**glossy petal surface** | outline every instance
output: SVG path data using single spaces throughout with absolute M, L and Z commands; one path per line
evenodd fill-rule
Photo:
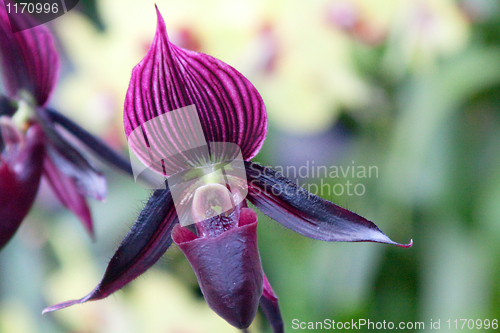
M 263 290 L 263 273 L 257 245 L 257 216 L 254 211 L 248 208 L 241 208 L 238 227 L 230 229 L 214 237 L 197 237 L 185 228 L 178 226 L 173 230 L 173 238 L 175 242 L 183 252 L 190 263 L 196 275 L 203 294 L 209 306 L 219 315 L 232 325 L 242 329 L 247 328 L 252 322 L 255 316 Z
M 366 241 L 392 244 L 404 247 L 410 247 L 412 243 L 404 245 L 395 242 L 390 239 L 372 222 L 352 212 L 308 192 L 285 177 L 281 176 L 275 171 L 252 162 L 245 162 L 249 187 L 248 200 L 264 213 L 281 224 L 307 237 L 325 241 L 342 241 L 355 242 Z
M 124 121 L 127 138 L 137 127 L 142 126 L 149 141 L 170 142 L 174 144 L 154 149 L 160 151 L 165 150 L 165 156 L 173 156 L 185 150 L 186 143 L 202 141 L 211 142 L 227 142 L 237 144 L 241 149 L 244 160 L 248 160 L 257 154 L 264 141 L 267 129 L 267 116 L 263 101 L 256 89 L 243 75 L 230 66 L 219 60 L 205 54 L 189 51 L 176 46 L 169 41 L 163 19 L 158 11 L 157 31 L 149 52 L 133 70 L 125 102 Z M 145 128 L 145 123 L 161 115 L 191 105 L 195 105 L 205 138 L 192 138 L 196 122 L 180 119 L 174 129 L 159 122 L 151 128 Z M 175 159 L 164 160 L 166 170 L 175 169 Z M 141 160 L 148 160 L 146 156 Z
M 45 155 L 44 151 L 45 139 L 43 132 L 39 126 L 34 125 L 27 132 L 25 143 L 13 144 L 12 138 L 3 138 L 7 145 L 5 150 L 0 157 L 0 249 L 9 241 L 16 231 L 31 207 L 35 198 L 39 185 Z M 2 133 L 4 134 L 10 130 L 2 125 Z M 10 145 L 15 145 L 11 150 L 7 151 Z
M 171 234 L 174 226 L 177 222 L 177 217 L 169 190 L 157 190 L 149 200 L 133 227 L 120 245 L 109 263 L 103 278 L 97 287 L 88 295 L 78 300 L 72 300 L 55 305 L 45 309 L 43 313 L 49 312 L 64 308 L 72 305 L 89 301 L 102 299 L 121 288 L 142 274 L 158 260 L 170 246 L 172 242 Z
M 60 62 L 52 35 L 48 29 L 42 25 L 16 33 L 12 33 L 10 22 L 4 6 L 3 0 L 0 0 L 0 60 L 3 82 L 8 94 L 11 98 L 18 99 L 21 90 L 25 90 L 33 96 L 37 105 L 41 106 L 46 103 L 55 85 L 59 74 Z M 30 25 L 29 23 L 32 18 L 28 16 L 15 15 L 16 23 L 20 26 Z

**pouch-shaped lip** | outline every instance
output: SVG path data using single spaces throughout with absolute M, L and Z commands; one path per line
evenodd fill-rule
M 190 263 L 197 277 L 202 292 L 209 306 L 218 314 L 232 325 L 240 329 L 247 328 L 254 319 L 263 290 L 263 271 L 257 245 L 257 217 L 255 212 L 248 208 L 242 208 L 238 227 L 233 228 L 215 237 L 205 237 L 199 238 L 187 229 L 178 225 L 174 228 L 172 236 L 174 241 L 183 252 Z

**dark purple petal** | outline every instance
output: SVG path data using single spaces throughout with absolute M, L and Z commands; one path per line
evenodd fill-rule
M 81 194 L 102 201 L 106 195 L 106 182 L 105 177 L 90 164 L 85 157 L 66 140 L 61 135 L 57 130 L 44 109 L 38 108 L 37 113 L 39 122 L 45 132 L 48 140 L 47 149 L 47 153 L 59 170 L 67 176 L 74 180 L 78 190 Z
M 237 328 L 244 329 L 250 326 L 255 316 L 263 290 L 263 273 L 257 245 L 257 216 L 254 211 L 248 208 L 242 208 L 238 227 L 226 231 L 218 236 L 198 238 L 192 233 L 179 225 L 174 228 L 172 236 L 175 242 L 183 252 L 190 263 L 197 277 L 202 292 L 209 306 L 220 316 Z
M 265 107 L 261 97 L 255 88 L 243 75 L 227 64 L 208 55 L 183 49 L 171 43 L 168 38 L 164 21 L 161 15 L 157 10 L 157 31 L 150 49 L 147 54 L 133 70 L 125 102 L 124 121 L 127 138 L 137 128 L 141 126 L 148 138 L 148 146 L 153 145 L 149 141 L 170 142 L 171 146 L 158 148 L 164 155 L 173 156 L 194 146 L 188 143 L 211 142 L 227 142 L 236 144 L 241 148 L 243 159 L 250 160 L 260 149 L 267 133 L 267 117 Z M 149 129 L 144 128 L 146 122 L 163 114 L 195 104 L 201 125 L 204 138 L 193 138 L 195 121 L 178 120 L 174 128 L 160 124 Z M 166 170 L 175 169 L 178 162 L 174 158 L 164 160 Z M 142 160 L 147 160 L 147 156 L 143 156 Z
M 43 173 L 60 202 L 77 216 L 83 224 L 88 233 L 94 238 L 94 233 L 91 213 L 84 196 L 78 191 L 74 180 L 70 178 L 60 171 L 50 158 L 45 157 Z
M 51 32 L 45 26 L 41 25 L 16 33 L 12 33 L 10 22 L 3 3 L 0 6 L 0 60 L 3 82 L 9 96 L 18 100 L 21 89 L 31 93 L 37 105 L 41 106 L 46 103 L 54 87 L 58 77 L 60 65 L 59 58 Z M 13 19 L 18 20 L 18 26 L 34 25 L 29 22 L 34 19 L 26 15 L 13 15 Z
M 17 103 L 11 100 L 5 96 L 0 95 L 0 116 L 12 116 L 16 112 L 18 108 Z
M 42 130 L 38 125 L 34 125 L 28 130 L 25 142 L 17 144 L 13 147 L 8 146 L 13 144 L 12 140 L 16 136 L 4 137 L 6 149 L 0 156 L 0 249 L 9 241 L 16 231 L 31 207 L 36 196 L 40 181 L 45 153 L 44 147 L 45 143 L 45 138 Z M 3 135 L 11 130 L 7 128 L 9 124 L 1 123 L 0 125 Z
M 102 299 L 123 287 L 143 273 L 156 262 L 162 256 L 172 243 L 172 230 L 174 226 L 178 221 L 170 191 L 168 190 L 156 190 L 153 195 L 149 200 L 132 229 L 127 235 L 113 256 L 99 285 L 89 294 L 82 299 L 69 301 L 46 308 L 43 313 L 54 311 L 76 304 L 96 300 Z
M 412 247 L 412 242 L 405 245 L 397 243 L 388 238 L 375 224 L 356 214 L 308 192 L 274 170 L 259 165 L 251 162 L 245 162 L 248 182 L 248 200 L 264 213 L 281 224 L 307 237 L 325 241 L 342 241 L 355 242 L 366 241 L 392 244 L 404 247 Z
M 271 286 L 266 276 L 264 274 L 263 294 L 260 300 L 260 306 L 262 310 L 269 322 L 272 328 L 274 333 L 284 333 L 284 325 L 281 314 L 278 302 L 278 299 L 271 287 Z

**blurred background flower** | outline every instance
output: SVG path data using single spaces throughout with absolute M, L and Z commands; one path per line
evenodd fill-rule
M 264 165 L 286 166 L 377 166 L 377 176 L 362 178 L 355 174 L 320 179 L 309 174 L 296 176 L 301 184 L 330 185 L 363 184 L 364 195 L 337 194 L 326 191 L 318 194 L 373 221 L 394 240 L 404 242 L 413 237 L 415 246 L 407 250 L 379 244 L 336 244 L 311 241 L 280 226 L 261 214 L 259 218 L 259 244 L 264 268 L 278 296 L 287 331 L 293 318 L 305 321 L 368 319 L 375 321 L 425 321 L 427 332 L 430 319 L 481 318 L 500 318 L 500 80 L 500 6 L 496 0 L 352 0 L 276 1 L 226 0 L 197 1 L 159 0 L 155 1 L 103 0 L 92 5 L 80 0 L 80 11 L 72 11 L 51 22 L 64 57 L 61 77 L 51 105 L 127 154 L 122 122 L 123 101 L 132 70 L 149 48 L 156 25 L 155 2 L 162 12 L 173 42 L 212 55 L 237 68 L 256 85 L 267 106 L 270 127 L 268 137 L 256 160 Z M 62 208 L 42 185 L 35 206 L 15 237 L 0 253 L 0 333 L 41 332 L 238 332 L 207 308 L 199 290 L 194 275 L 179 249 L 172 249 L 154 268 L 112 297 L 43 316 L 39 314 L 45 306 L 83 295 L 97 283 L 117 245 L 129 229 L 149 194 L 128 178 L 108 171 L 109 194 L 106 203 L 90 203 L 95 219 L 96 243 L 88 241 L 74 217 Z M 258 317 L 249 332 L 271 332 Z

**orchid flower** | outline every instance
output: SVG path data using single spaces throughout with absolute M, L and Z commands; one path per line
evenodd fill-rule
M 80 219 L 88 232 L 93 236 L 93 227 L 91 215 L 85 197 L 103 200 L 106 193 L 106 186 L 104 176 L 92 166 L 83 155 L 62 136 L 56 124 L 62 126 L 99 155 L 105 160 L 118 160 L 119 156 L 94 137 L 58 112 L 49 108 L 47 104 L 57 81 L 60 65 L 59 58 L 51 32 L 44 25 L 38 25 L 31 16 L 18 14 L 8 17 L 4 4 L 4 0 L 0 0 L 0 67 L 5 95 L 0 95 L 0 249 L 11 239 L 34 202 L 42 175 L 46 179 L 60 202 Z M 13 33 L 11 24 L 16 26 L 20 32 Z M 129 165 L 120 165 L 123 170 L 131 169 Z
M 146 271 L 163 255 L 173 242 L 182 250 L 195 272 L 202 292 L 209 306 L 230 324 L 245 331 L 252 322 L 260 305 L 275 332 L 283 332 L 284 328 L 276 296 L 263 271 L 257 244 L 257 213 L 247 206 L 247 201 L 277 222 L 307 237 L 324 241 L 377 242 L 409 247 L 412 243 L 404 245 L 393 242 L 376 225 L 362 217 L 308 192 L 275 171 L 250 161 L 259 151 L 264 142 L 267 130 L 267 117 L 264 103 L 256 88 L 234 68 L 208 55 L 183 49 L 171 43 L 168 38 L 164 21 L 157 8 L 157 30 L 149 52 L 133 70 L 125 102 L 124 115 L 125 130 L 130 142 L 137 129 L 148 137 L 146 150 L 134 149 L 142 161 L 148 160 L 145 151 L 150 153 L 160 146 L 167 157 L 150 167 L 167 178 L 167 184 L 154 192 L 132 228 L 114 254 L 101 281 L 93 291 L 83 298 L 58 304 L 45 309 L 44 313 L 64 308 L 79 303 L 102 299 L 118 290 Z M 237 146 L 241 152 L 244 183 L 235 181 L 236 168 L 227 168 L 225 177 L 238 185 L 230 186 L 220 180 L 203 180 L 180 188 L 182 203 L 191 202 L 190 206 L 176 204 L 174 189 L 190 175 L 210 166 L 215 168 L 235 157 L 226 147 Z M 194 144 L 198 149 L 187 149 L 199 125 L 177 117 L 174 111 L 189 107 L 195 107 L 206 145 Z M 175 130 L 164 121 L 170 115 L 177 120 Z M 184 226 L 181 222 L 190 214 L 194 225 Z M 151 125 L 151 121 L 163 115 L 165 119 Z

